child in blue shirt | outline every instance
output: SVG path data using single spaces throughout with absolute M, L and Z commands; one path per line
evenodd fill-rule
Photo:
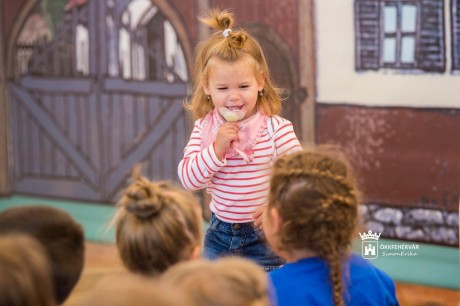
M 264 229 L 267 240 L 275 252 L 286 259 L 287 263 L 279 269 L 272 271 L 269 275 L 275 290 L 278 306 L 301 305 L 399 305 L 395 292 L 394 283 L 387 274 L 373 266 L 370 262 L 360 256 L 350 252 L 350 247 L 353 237 L 357 232 L 359 197 L 355 182 L 345 158 L 328 146 L 312 151 L 304 151 L 280 157 L 274 164 L 271 180 L 269 203 L 264 214 Z

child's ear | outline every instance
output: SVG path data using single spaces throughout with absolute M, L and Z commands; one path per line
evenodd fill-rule
M 210 95 L 210 91 L 208 82 L 203 80 L 201 80 L 201 84 L 204 92 L 206 96 L 207 95 Z
M 269 212 L 272 224 L 273 232 L 276 234 L 280 233 L 282 221 L 281 217 L 277 208 L 273 207 L 269 209 Z
M 201 257 L 201 245 L 199 245 L 195 246 L 192 250 L 192 254 L 191 252 L 190 258 L 191 260 L 200 259 Z
M 262 91 L 264 89 L 265 81 L 265 77 L 263 72 L 261 72 L 257 82 L 258 82 L 258 91 Z

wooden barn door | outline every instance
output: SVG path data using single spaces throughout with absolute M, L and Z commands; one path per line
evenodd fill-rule
M 187 140 L 188 127 L 182 104 L 186 95 L 188 74 L 181 45 L 172 25 L 150 0 L 106 0 L 102 1 L 88 1 L 86 5 L 73 8 L 63 16 L 63 23 L 50 42 L 17 45 L 18 51 L 29 52 L 29 57 L 22 55 L 22 62 L 16 81 L 7 84 L 12 107 L 13 153 L 13 192 L 26 194 L 103 202 L 115 202 L 133 166 L 138 162 L 143 162 L 143 173 L 153 179 L 176 180 L 176 168 Z

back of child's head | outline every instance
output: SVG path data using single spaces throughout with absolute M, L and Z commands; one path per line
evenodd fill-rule
M 134 172 L 133 182 L 125 189 L 124 194 L 118 204 L 119 210 L 114 220 L 116 228 L 116 244 L 123 263 L 130 271 L 145 275 L 154 276 L 161 273 L 170 266 L 180 261 L 190 259 L 200 247 L 202 238 L 202 226 L 200 206 L 195 198 L 191 193 L 164 181 L 152 182 L 140 175 L 138 167 Z
M 42 246 L 36 240 L 29 236 L 20 234 L 2 234 L 0 237 L 0 306 L 50 306 L 55 305 L 49 260 Z
M 268 65 L 262 49 L 257 40 L 243 29 L 239 28 L 232 28 L 234 20 L 233 14 L 228 11 L 211 10 L 207 18 L 199 19 L 205 24 L 217 30 L 206 40 L 199 43 L 195 51 L 194 86 L 192 100 L 186 105 L 196 118 L 203 118 L 214 106 L 212 102 L 206 95 L 203 88 L 207 83 L 210 71 L 215 64 L 216 60 L 220 60 L 228 62 L 234 62 L 241 59 L 248 61 L 247 65 L 253 65 L 255 77 L 259 82 L 264 80 L 264 87 L 262 93 L 258 98 L 256 105 L 260 111 L 269 116 L 279 114 L 281 109 L 281 100 L 277 90 L 274 85 L 270 75 Z
M 254 306 L 270 306 L 270 295 L 267 275 L 260 266 L 247 259 L 239 257 L 225 257 L 214 261 L 202 260 L 191 261 L 178 264 L 172 267 L 161 276 L 161 282 L 166 285 L 176 289 L 185 299 L 188 306 L 237 306 L 241 305 Z
M 55 291 L 55 299 L 58 304 L 62 304 L 66 299 L 78 281 L 82 272 L 84 263 L 84 246 L 85 240 L 82 226 L 67 212 L 58 208 L 47 206 L 23 206 L 10 208 L 0 213 L 0 233 L 21 233 L 29 235 L 36 239 L 43 246 L 50 261 Z
M 356 183 L 347 160 L 338 149 L 330 147 L 320 147 L 315 150 L 307 150 L 280 157 L 274 164 L 271 182 L 268 210 L 273 206 L 278 210 L 281 221 L 279 248 L 285 250 L 310 250 L 327 261 L 330 267 L 332 284 L 334 289 L 334 301 L 336 305 L 343 305 L 342 295 L 343 291 L 341 268 L 341 261 L 348 251 L 355 233 L 358 220 L 358 209 L 359 197 Z
M 188 304 L 183 302 L 182 298 L 176 291 L 171 288 L 167 288 L 152 278 L 144 277 L 130 273 L 121 273 L 123 274 L 108 275 L 98 280 L 98 282 L 88 290 L 81 294 L 74 304 L 76 306 L 132 306 L 183 306 Z

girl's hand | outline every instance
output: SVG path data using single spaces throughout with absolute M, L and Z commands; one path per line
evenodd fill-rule
M 231 142 L 238 139 L 238 130 L 239 130 L 237 122 L 225 122 L 219 129 L 217 133 L 216 139 L 213 145 L 214 150 L 218 159 L 222 160 L 224 156 L 227 152 L 231 146 Z
M 254 212 L 253 216 L 254 222 L 254 226 L 259 228 L 262 229 L 263 225 L 263 216 L 266 206 L 267 205 L 262 205 Z

